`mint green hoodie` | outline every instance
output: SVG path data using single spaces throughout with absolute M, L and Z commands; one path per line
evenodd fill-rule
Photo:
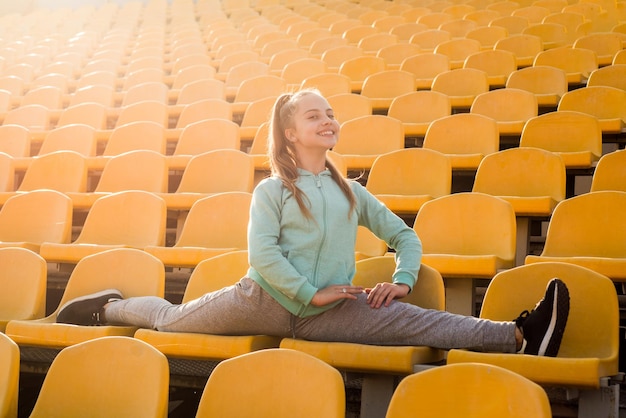
M 284 307 L 293 314 L 302 317 L 318 314 L 338 304 L 316 307 L 309 303 L 317 291 L 330 285 L 350 285 L 355 272 L 355 248 L 357 225 L 364 225 L 396 251 L 397 268 L 393 275 L 393 282 L 408 285 L 412 290 L 419 270 L 422 252 L 421 243 L 414 231 L 356 181 L 351 181 L 352 189 L 356 197 L 356 211 L 350 215 L 348 201 L 327 170 L 317 175 L 301 169 L 297 185 L 307 197 L 313 219 L 306 219 L 291 192 L 286 189 L 279 178 L 273 177 L 264 180 L 254 189 L 248 231 L 248 242 L 250 265 L 248 276 L 255 281 Z

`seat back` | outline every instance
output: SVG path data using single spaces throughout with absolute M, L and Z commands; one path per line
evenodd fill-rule
M 111 133 L 104 149 L 103 155 L 108 156 L 115 156 L 129 151 L 140 150 L 151 150 L 160 153 L 164 155 L 166 151 L 166 138 L 164 126 L 156 122 L 142 121 L 136 121 L 115 128 Z
M 520 147 L 504 150 L 485 156 L 477 170 L 472 191 L 503 197 L 511 196 L 526 197 L 549 197 L 558 202 L 565 199 L 566 173 L 564 163 L 558 155 L 541 149 Z
M 532 66 L 517 70 L 511 73 L 507 80 L 506 87 L 524 90 L 537 94 L 557 94 L 559 98 L 568 91 L 568 84 L 566 74 L 564 70 L 550 66 Z
M 535 35 L 518 33 L 514 34 L 509 33 L 509 36 L 497 41 L 494 46 L 494 50 L 503 50 L 511 52 L 515 55 L 517 61 L 518 67 L 525 67 L 532 66 L 535 58 L 539 53 L 543 51 L 543 42 L 541 38 Z M 510 19 L 517 19 L 520 17 L 513 17 L 509 16 Z
M 68 124 L 52 130 L 45 136 L 38 153 L 39 155 L 43 155 L 58 151 L 67 150 L 76 152 L 86 157 L 96 155 L 97 147 L 97 139 L 94 128 L 88 125 L 82 124 Z
M 321 59 L 315 58 L 303 58 L 286 64 L 283 69 L 280 76 L 285 80 L 288 85 L 299 86 L 304 79 L 311 76 L 327 73 L 328 67 L 327 63 Z
M 57 127 L 73 124 L 82 124 L 87 125 L 95 129 L 105 129 L 107 123 L 106 106 L 100 103 L 90 102 L 85 102 L 69 106 L 62 111 L 57 122 Z
M 606 360 L 610 363 L 609 375 L 617 374 L 619 351 L 619 311 L 616 291 L 613 282 L 605 276 L 587 268 L 570 263 L 560 262 L 544 262 L 524 265 L 500 272 L 492 280 L 486 292 L 480 314 L 481 318 L 506 321 L 516 317 L 521 312 L 534 306 L 544 293 L 548 282 L 556 276 L 564 281 L 568 288 L 570 297 L 570 308 L 567 325 L 558 354 L 559 357 L 574 358 L 598 358 Z
M 588 79 L 587 86 L 606 86 L 618 88 L 626 91 L 626 64 L 616 64 L 603 67 L 593 71 Z
M 140 340 L 127 337 L 102 337 L 64 348 L 53 361 L 47 373 L 30 417 L 56 417 L 79 416 L 89 411 L 90 416 L 99 417 L 115 416 L 120 417 L 166 417 L 168 410 L 169 368 L 167 358 L 155 348 Z
M 0 210 L 0 241 L 7 242 L 29 242 L 39 244 L 44 242 L 65 243 L 69 242 L 71 238 L 72 216 L 72 202 L 70 198 L 60 192 L 51 190 L 35 190 L 9 197 Z
M 451 96 L 476 96 L 489 90 L 488 75 L 483 71 L 470 68 L 458 68 L 438 74 L 433 80 L 432 90 Z
M 30 130 L 25 127 L 20 125 L 4 123 L 3 125 L 0 125 L 0 152 L 7 154 L 12 157 L 29 157 L 31 150 Z
M 455 38 L 442 42 L 434 49 L 434 53 L 447 55 L 450 59 L 451 68 L 458 68 L 462 67 L 464 62 L 467 57 L 475 53 L 480 52 L 481 46 L 477 40 L 465 38 Z
M 235 149 L 219 149 L 197 155 L 191 158 L 184 171 L 179 185 L 176 192 L 181 193 L 187 192 L 196 193 L 217 193 L 238 191 L 251 193 L 254 186 L 254 160 L 251 155 Z
M 340 124 L 356 118 L 373 114 L 372 113 L 372 105 L 371 100 L 367 97 L 359 94 L 351 93 L 342 93 L 326 97 L 333 111 L 335 118 Z
M 46 107 L 36 104 L 19 107 L 11 110 L 6 113 L 3 121 L 3 125 L 20 125 L 32 131 L 43 131 L 49 129 L 50 125 L 50 111 Z
M 224 82 L 216 79 L 202 79 L 192 82 L 190 82 L 181 87 L 177 100 L 177 104 L 189 104 L 193 102 L 210 98 L 225 100 L 226 98 L 226 88 Z
M 626 191 L 626 150 L 620 150 L 604 154 L 598 162 L 594 172 L 590 191 L 592 192 L 606 190 Z
M 277 418 L 292 417 L 296 415 L 303 418 L 323 417 L 334 418 L 345 417 L 345 392 L 343 380 L 339 371 L 321 360 L 300 351 L 284 349 L 268 349 L 254 352 L 220 362 L 211 374 L 203 391 L 196 417 L 237 416 L 271 416 Z
M 563 95 L 559 103 L 558 110 L 563 111 L 568 110 L 582 112 L 593 116 L 599 119 L 621 119 L 626 122 L 626 91 L 618 88 L 607 86 L 590 86 L 570 91 Z
M 399 66 L 400 70 L 411 72 L 415 76 L 418 89 L 428 89 L 430 88 L 435 77 L 439 74 L 450 70 L 450 61 L 448 56 L 442 54 L 426 53 L 420 53 L 405 57 Z
M 461 113 L 440 118 L 431 123 L 426 133 L 424 140 L 424 148 L 435 150 L 445 154 L 470 154 L 479 153 L 485 155 L 498 151 L 499 147 L 499 133 L 496 121 L 491 118 L 479 114 L 465 113 Z
M 166 216 L 166 205 L 164 200 L 152 193 L 138 190 L 127 190 L 98 198 L 93 204 L 86 217 L 82 230 L 74 242 L 76 244 L 125 245 L 136 248 L 144 248 L 151 245 L 163 245 L 165 236 Z
M 239 126 L 230 120 L 214 118 L 216 119 L 206 119 L 192 123 L 186 126 L 181 133 L 174 149 L 174 155 L 198 155 L 203 153 L 220 149 L 230 149 L 239 150 L 240 146 L 240 135 Z
M 126 106 L 145 101 L 153 101 L 167 105 L 168 103 L 168 86 L 161 81 L 151 81 L 147 82 L 142 82 L 131 87 L 125 92 L 121 105 Z M 161 72 L 161 70 L 157 70 L 157 72 Z
M 386 70 L 386 64 L 383 58 L 368 55 L 364 55 L 344 60 L 340 66 L 338 72 L 349 77 L 352 82 L 352 92 L 358 92 L 361 90 L 363 82 L 369 75 L 378 72 Z
M 386 98 L 391 99 L 403 94 L 414 92 L 416 89 L 416 80 L 412 73 L 399 70 L 385 70 L 385 71 L 374 73 L 366 77 L 362 86 L 361 95 L 368 97 L 371 99 L 380 98 Z
M 398 120 L 387 116 L 379 115 L 370 115 L 360 117 L 346 121 L 341 125 L 340 132 L 341 141 L 334 147 L 334 151 L 340 154 L 346 154 L 369 155 L 382 154 L 404 148 L 404 134 L 402 123 Z
M 41 105 L 51 110 L 57 110 L 62 108 L 62 93 L 60 88 L 52 86 L 42 86 L 30 90 L 22 97 L 21 106 L 35 104 Z
M 0 357 L 2 365 L 0 368 L 0 395 L 0 415 L 4 417 L 11 418 L 18 416 L 19 375 L 20 373 L 20 351 L 18 345 L 3 333 L 0 333 Z
M 13 192 L 15 188 L 15 170 L 13 157 L 5 153 L 0 152 L 0 192 Z
M 510 261 L 515 260 L 516 240 L 516 222 L 514 210 L 509 203 L 496 197 L 485 194 L 469 192 L 471 193 L 457 193 L 435 199 L 425 203 L 417 214 L 413 227 L 423 243 L 423 254 L 474 255 L 494 255 L 503 260 Z
M 249 217 L 249 210 L 251 202 L 251 194 L 242 192 L 227 192 L 218 194 L 198 200 L 193 204 L 185 221 L 176 246 L 183 247 L 229 248 L 247 249 L 247 228 Z
M 415 91 L 399 95 L 392 100 L 387 113 L 388 116 L 398 119 L 404 123 L 418 123 L 431 122 L 437 119 L 451 115 L 451 106 L 449 96 L 435 91 L 425 90 L 423 91 Z
M 616 191 L 597 191 L 599 192 L 588 193 L 569 198 L 561 202 L 556 206 L 549 224 L 542 256 L 564 256 L 573 257 L 578 256 L 597 257 L 626 258 L 626 220 L 623 215 L 626 205 L 626 192 Z
M 505 417 L 518 418 L 527 417 L 548 418 L 552 416 L 548 395 L 543 388 L 525 377 L 501 367 L 478 363 L 458 363 L 435 368 L 411 375 L 402 380 L 392 395 L 386 418 L 406 418 L 416 416 L 430 418 L 449 416 L 461 416 L 470 418 L 485 417 Z
M 549 22 L 543 23 L 539 23 L 529 24 L 526 28 L 522 30 L 522 34 L 534 35 L 541 38 L 545 50 L 556 49 L 560 47 L 564 48 L 568 41 L 567 28 L 563 25 L 556 23 Z
M 246 275 L 249 266 L 247 250 L 242 250 L 228 252 L 205 260 L 199 263 L 194 269 L 187 283 L 183 297 L 183 303 L 189 301 L 193 300 L 209 292 L 216 291 L 235 284 L 240 279 Z
M 420 268 L 416 282 L 412 291 L 405 297 L 400 300 L 427 309 L 445 310 L 445 292 L 443 279 L 439 272 L 433 268 L 426 265 L 422 264 Z M 396 268 L 396 262 L 394 257 L 388 256 L 377 256 L 357 261 L 356 266 L 356 272 L 353 280 L 353 284 L 367 288 L 372 288 L 377 284 L 383 282 L 391 282 L 393 274 Z
M 147 99 L 134 101 L 122 107 L 114 125 L 117 127 L 127 124 L 140 121 L 150 121 L 161 125 L 167 128 L 169 123 L 169 117 L 167 105 L 167 101 L 149 100 Z
M 106 107 L 112 107 L 114 104 L 114 90 L 113 86 L 97 85 L 90 85 L 77 89 L 70 97 L 69 106 L 72 106 L 83 103 L 92 102 L 100 104 Z
M 508 88 L 502 88 L 483 93 L 476 97 L 469 112 L 483 115 L 494 119 L 499 122 L 527 121 L 529 119 L 538 115 L 538 109 L 537 100 L 534 94 L 524 90 Z
M 448 41 L 452 39 L 452 35 L 448 31 L 441 30 L 434 28 L 429 28 L 429 29 L 417 32 L 410 37 L 409 40 L 410 43 L 418 45 L 423 52 L 433 52 L 434 50 L 440 43 Z M 422 23 L 415 23 L 419 25 L 425 25 Z M 442 54 L 448 56 L 447 54 Z
M 318 89 L 321 92 L 323 96 L 327 97 L 338 94 L 347 94 L 351 93 L 351 83 L 350 78 L 344 75 L 336 73 L 322 73 L 324 74 L 319 74 L 308 77 L 302 80 L 301 89 L 312 88 Z
M 558 48 L 548 49 L 541 52 L 535 57 L 534 65 L 542 65 L 553 66 L 562 69 L 568 73 L 578 73 L 583 74 L 586 78 L 593 71 L 598 68 L 597 59 L 596 55 L 593 51 L 586 49 L 566 47 L 560 47 Z
M 194 65 L 182 69 L 177 73 L 175 74 L 174 79 L 172 83 L 172 89 L 180 89 L 186 84 L 197 80 L 206 79 L 211 79 L 215 77 L 216 71 L 215 67 L 208 65 L 203 65 L 199 64 L 198 65 Z
M 207 119 L 219 119 L 232 120 L 233 113 L 231 104 L 225 100 L 215 99 L 207 99 L 184 106 L 177 121 L 176 126 L 178 128 L 183 128 L 192 123 Z
M 108 160 L 102 172 L 102 174 L 95 189 L 96 192 L 118 192 L 126 190 L 142 190 L 157 193 L 162 193 L 167 192 L 168 186 L 168 168 L 166 157 L 161 154 L 154 151 L 146 150 L 135 150 L 115 156 Z

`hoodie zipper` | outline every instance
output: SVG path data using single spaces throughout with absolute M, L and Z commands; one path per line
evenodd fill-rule
M 314 175 L 315 184 L 319 191 L 322 201 L 323 216 L 322 217 L 322 235 L 318 249 L 316 254 L 316 258 L 314 266 L 314 282 L 317 287 L 318 275 L 318 269 L 321 257 L 322 248 L 323 248 L 327 234 L 327 221 L 326 223 L 327 212 L 326 197 L 324 191 L 322 187 L 322 183 L 320 175 Z

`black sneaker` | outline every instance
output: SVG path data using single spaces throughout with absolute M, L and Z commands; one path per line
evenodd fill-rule
M 569 293 L 567 286 L 559 278 L 554 278 L 548 284 L 544 297 L 531 312 L 525 311 L 515 320 L 516 325 L 521 331 L 523 335 L 523 343 L 519 353 L 530 354 L 542 356 L 556 357 L 558 353 L 568 317 L 570 304 Z
M 84 296 L 78 297 L 67 302 L 60 308 L 57 317 L 56 322 L 61 323 L 65 323 L 79 325 L 104 325 L 104 318 L 102 312 L 104 305 L 114 300 L 118 300 L 123 299 L 121 292 L 115 289 L 110 289 Z

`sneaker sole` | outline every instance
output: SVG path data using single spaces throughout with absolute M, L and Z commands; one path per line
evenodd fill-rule
M 111 297 L 116 297 L 123 298 L 123 297 L 120 291 L 116 289 L 108 289 L 102 291 L 83 296 L 72 299 L 67 302 L 58 309 L 57 312 L 61 312 L 64 309 L 71 304 L 78 302 L 95 299 L 108 295 L 111 295 Z
M 569 292 L 563 281 L 557 280 L 556 283 L 552 309 L 552 317 L 547 331 L 543 338 L 539 347 L 538 356 L 556 357 L 559 349 L 566 325 L 569 312 Z

